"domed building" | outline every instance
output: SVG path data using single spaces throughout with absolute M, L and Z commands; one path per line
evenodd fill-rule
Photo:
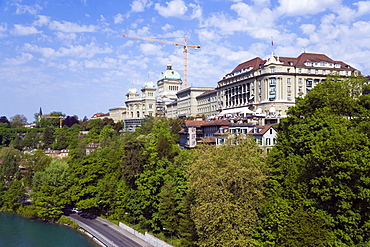
M 158 96 L 164 100 L 165 101 L 175 101 L 177 98 L 176 93 L 181 90 L 182 82 L 180 74 L 172 69 L 172 65 L 168 64 L 166 70 L 162 72 L 161 73 L 158 78 L 157 84 L 158 90 Z
M 165 104 L 173 102 L 177 99 L 176 93 L 181 90 L 182 81 L 179 73 L 173 70 L 172 71 L 172 66 L 168 63 L 167 69 L 160 74 L 157 82 L 158 92 L 154 82 L 149 80 L 144 83 L 141 89 L 141 95 L 139 94 L 137 89 L 133 87 L 130 88 L 126 94 L 126 98 L 125 102 L 126 106 L 126 112 L 124 122 L 125 128 L 133 130 L 137 127 L 141 125 L 146 116 L 160 116 L 164 115 Z

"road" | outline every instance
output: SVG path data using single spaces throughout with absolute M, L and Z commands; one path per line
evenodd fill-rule
M 99 217 L 92 219 L 84 218 L 77 214 L 70 214 L 68 217 L 74 221 L 79 224 L 80 227 L 84 229 L 107 246 L 112 247 L 151 247 L 151 245 L 138 238 L 134 235 L 121 228 L 113 223 Z

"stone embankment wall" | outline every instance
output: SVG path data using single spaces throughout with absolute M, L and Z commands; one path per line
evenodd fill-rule
M 119 221 L 119 226 L 125 230 L 129 232 L 139 238 L 155 247 L 173 247 L 173 246 L 162 240 L 161 240 L 146 232 L 143 234 L 124 224 L 120 222 Z

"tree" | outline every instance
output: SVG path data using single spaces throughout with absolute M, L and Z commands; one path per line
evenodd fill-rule
M 19 168 L 18 169 L 20 158 L 20 153 L 18 150 L 11 147 L 5 147 L 1 149 L 0 150 L 0 159 L 2 159 L 2 163 L 0 165 L 0 180 L 4 183 L 6 187 L 9 187 L 12 181 L 17 179 L 18 178 Z
M 69 175 L 70 177 L 69 165 L 65 162 L 57 160 L 52 160 L 49 166 L 44 169 L 46 170 L 36 172 L 33 179 L 32 188 L 32 196 L 34 203 L 39 209 L 39 217 L 49 219 L 56 219 L 61 213 L 60 209 L 69 204 L 70 200 L 68 192 L 69 184 Z
M 135 195 L 129 202 L 128 210 L 130 214 L 138 216 L 140 227 L 156 232 L 157 231 L 162 231 L 161 218 L 159 211 L 159 194 L 163 185 L 166 168 L 171 165 L 171 163 L 179 151 L 179 147 L 176 145 L 175 138 L 172 134 L 168 125 L 165 121 L 160 120 L 153 122 L 149 122 L 150 126 L 153 126 L 151 133 L 144 137 L 138 136 L 141 138 L 146 139 L 142 153 L 146 157 L 146 161 L 142 166 L 142 172 L 137 177 L 135 181 Z M 145 129 L 151 128 L 147 125 L 144 125 L 138 133 L 143 133 Z
M 190 150 L 183 150 L 175 157 L 173 162 L 167 166 L 164 172 L 164 182 L 159 195 L 159 212 L 161 220 L 161 224 L 166 230 L 167 237 L 178 238 L 181 246 L 192 246 L 197 238 L 194 223 L 190 216 L 190 206 L 193 202 L 188 187 L 188 181 L 186 175 L 186 171 L 192 161 L 192 156 L 193 152 Z
M 329 77 L 324 83 L 320 83 L 304 98 L 298 100 L 298 104 L 289 110 L 289 117 L 282 120 L 279 126 L 278 143 L 269 156 L 269 161 L 273 174 L 269 183 L 268 198 L 265 209 L 261 211 L 260 234 L 262 244 L 272 243 L 280 246 L 353 246 L 368 245 L 370 240 L 369 229 L 369 201 L 370 175 L 369 171 L 370 157 L 370 142 L 368 134 L 363 132 L 364 128 L 361 121 L 368 120 L 368 109 L 365 103 L 369 96 L 360 96 L 366 85 L 362 79 L 358 78 L 340 79 L 336 77 Z M 307 231 L 316 232 L 315 239 Z
M 111 192 L 107 195 L 102 195 L 100 191 L 103 188 L 110 188 L 107 181 L 101 181 L 104 180 L 108 180 L 113 177 L 119 178 L 119 170 L 121 155 L 120 151 L 111 149 L 106 147 L 82 158 L 82 161 L 76 160 L 71 166 L 71 174 L 70 178 L 71 184 L 69 191 L 72 201 L 72 203 L 77 205 L 77 207 L 84 209 L 95 209 L 106 206 L 105 204 L 101 204 L 100 201 L 112 201 L 114 196 Z
M 75 116 L 67 116 L 63 121 L 63 126 L 66 126 L 71 127 L 75 124 L 79 124 L 78 118 Z
M 9 124 L 9 122 L 6 116 L 1 116 L 0 119 L 0 123 L 4 123 Z
M 5 147 L 9 146 L 10 142 L 14 139 L 16 135 L 16 131 L 14 129 L 10 128 L 10 124 L 8 123 L 0 123 L 0 147 Z
M 54 139 L 54 135 L 53 137 L 54 132 L 54 128 L 48 126 L 48 127 L 45 128 L 43 133 L 42 138 L 44 145 L 44 147 L 49 147 L 52 143 L 53 145 Z
M 21 127 L 25 125 L 26 123 L 27 125 L 27 118 L 22 114 L 18 114 L 10 118 L 10 122 L 13 127 Z
M 194 160 L 188 169 L 189 183 L 189 188 L 194 195 L 194 203 L 191 208 L 191 215 L 194 222 L 199 237 L 198 246 L 253 246 L 252 234 L 258 219 L 257 211 L 261 208 L 264 197 L 264 188 L 267 177 L 267 167 L 262 158 L 257 145 L 254 141 L 248 138 L 241 139 L 235 139 L 230 137 L 228 145 L 216 146 L 204 145 L 194 151 Z M 236 142 L 240 143 L 237 146 L 232 144 Z

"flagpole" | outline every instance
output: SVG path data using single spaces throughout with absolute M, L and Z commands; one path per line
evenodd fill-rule
M 272 50 L 272 56 L 274 56 L 274 45 L 273 36 L 271 36 L 271 40 Z

